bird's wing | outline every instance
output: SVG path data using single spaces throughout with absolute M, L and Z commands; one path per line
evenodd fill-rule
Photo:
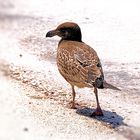
M 101 65 L 100 61 L 96 52 L 96 51 L 89 46 L 84 44 L 85 45 L 80 45 L 82 46 L 81 48 L 77 47 L 74 51 L 74 57 L 77 62 L 79 62 L 79 66 L 80 65 L 84 67 L 91 67 L 95 65 L 98 67 L 102 66 Z
M 58 68 L 60 72 L 67 81 L 71 81 L 84 83 L 84 82 L 88 84 L 89 83 L 90 85 L 94 83 L 96 78 L 100 76 L 102 74 L 102 70 L 99 58 L 98 57 L 96 52 L 89 46 L 84 43 L 72 41 L 64 41 L 66 42 L 62 42 L 58 49 L 57 53 L 57 62 Z
M 95 82 L 96 78 L 101 76 L 102 74 L 103 76 L 103 72 L 101 64 L 97 54 L 92 48 L 86 45 L 83 45 L 85 46 L 79 48 L 79 47 L 75 50 L 74 54 L 75 62 L 79 68 L 80 66 L 80 73 L 82 77 L 83 74 L 83 78 L 84 76 L 87 82 L 88 83 L 94 84 L 93 83 Z M 84 48 L 86 47 L 87 49 Z

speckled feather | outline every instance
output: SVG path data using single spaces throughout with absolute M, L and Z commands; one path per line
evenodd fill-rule
M 61 74 L 66 80 L 68 82 L 71 84 L 81 88 L 84 87 L 93 87 L 95 83 L 96 78 L 101 76 L 102 74 L 103 76 L 103 72 L 100 61 L 94 49 L 82 42 L 71 41 L 67 41 L 63 40 L 64 41 L 61 41 L 58 47 L 57 54 L 57 62 L 58 68 Z

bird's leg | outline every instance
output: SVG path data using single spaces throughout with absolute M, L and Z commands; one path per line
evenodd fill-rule
M 96 112 L 93 112 L 91 116 L 103 116 L 103 113 L 100 106 L 98 98 L 98 92 L 96 87 L 94 87 L 94 91 L 96 98 L 97 107 L 95 111 Z
M 72 89 L 72 103 L 71 108 L 73 109 L 77 108 L 75 106 L 75 94 L 76 96 L 75 90 L 73 85 L 71 85 Z

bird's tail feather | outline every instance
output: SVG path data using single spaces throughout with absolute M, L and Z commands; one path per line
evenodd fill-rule
M 109 89 L 121 91 L 120 89 L 116 87 L 111 84 L 110 84 L 105 81 L 104 82 L 104 88 L 108 88 Z

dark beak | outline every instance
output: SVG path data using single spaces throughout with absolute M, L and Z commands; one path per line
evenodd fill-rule
M 58 34 L 58 31 L 56 30 L 53 30 L 49 31 L 46 35 L 46 37 L 52 37 Z

